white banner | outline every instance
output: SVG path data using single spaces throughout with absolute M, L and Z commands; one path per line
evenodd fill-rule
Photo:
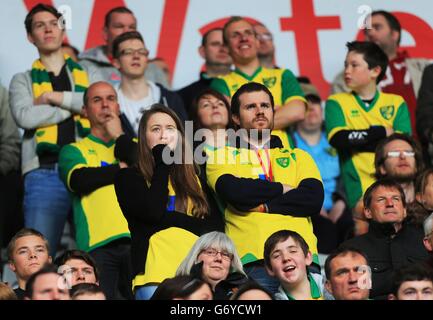
M 125 5 L 133 11 L 138 21 L 138 29 L 143 35 L 152 57 L 159 56 L 167 60 L 173 72 L 173 88 L 178 89 L 198 79 L 198 75 L 203 62 L 197 51 L 201 41 L 201 32 L 210 26 L 221 24 L 221 20 L 234 15 L 248 16 L 265 24 L 273 34 L 276 47 L 276 63 L 281 67 L 289 68 L 297 75 L 308 76 L 325 96 L 333 77 L 342 69 L 346 52 L 345 43 L 355 39 L 359 31 L 358 27 L 370 10 L 383 9 L 395 13 L 399 18 L 404 30 L 402 36 L 402 44 L 412 57 L 420 57 L 433 58 L 433 17 L 432 2 L 428 0 L 276 0 L 269 1 L 263 0 L 165 0 L 44 0 L 64 12 L 67 19 L 67 34 L 69 42 L 81 51 L 96 44 L 101 44 L 102 39 L 103 17 L 110 8 L 120 5 Z M 0 52 L 0 77 L 2 85 L 7 86 L 15 73 L 30 69 L 31 63 L 38 56 L 34 46 L 27 41 L 24 25 L 24 20 L 29 8 L 39 2 L 34 0 L 2 0 L 3 9 L 0 13 L 0 26 L 2 33 Z

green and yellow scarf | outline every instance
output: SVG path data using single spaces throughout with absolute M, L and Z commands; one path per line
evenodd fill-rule
M 40 155 L 47 151 L 51 153 L 57 153 L 61 150 L 58 144 L 58 125 L 49 125 L 49 126 L 38 128 L 36 131 L 36 138 L 37 146 L 36 151 L 38 155 Z M 48 72 L 45 67 L 39 59 L 36 59 L 32 65 L 31 75 L 33 95 L 36 100 L 42 93 L 54 91 L 53 90 L 51 82 Z M 75 92 L 84 92 L 89 85 L 89 82 L 87 74 L 80 65 L 71 59 L 68 55 L 64 55 L 67 67 L 71 73 L 73 79 Z M 90 124 L 88 119 L 84 118 L 79 115 L 75 115 L 74 118 L 78 135 L 82 137 L 86 136 L 90 131 Z

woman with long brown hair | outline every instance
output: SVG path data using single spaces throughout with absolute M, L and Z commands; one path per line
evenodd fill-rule
M 189 251 L 200 234 L 215 230 L 223 231 L 224 227 L 222 216 L 211 196 L 208 196 L 206 181 L 201 182 L 198 176 L 197 168 L 192 161 L 192 153 L 186 140 L 182 123 L 172 110 L 160 104 L 156 104 L 143 114 L 139 124 L 138 162 L 135 167 L 120 170 L 115 179 L 115 189 L 119 204 L 128 222 L 132 240 L 131 252 L 134 278 L 132 284 L 136 299 L 150 299 L 158 284 L 167 278 L 173 277 L 179 264 Z

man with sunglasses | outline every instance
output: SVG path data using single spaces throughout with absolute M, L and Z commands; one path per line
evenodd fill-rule
M 173 109 L 182 121 L 188 120 L 183 102 L 179 95 L 166 89 L 161 85 L 147 79 L 145 73 L 148 66 L 148 56 L 149 52 L 140 33 L 136 31 L 130 31 L 117 36 L 113 43 L 113 65 L 121 72 L 121 81 L 119 86 L 117 87 L 118 99 L 122 114 L 121 117 L 126 117 L 130 125 L 126 133 L 132 136 L 137 136 L 140 118 L 143 112 L 148 109 L 155 103 L 161 103 Z
M 415 196 L 414 183 L 417 175 L 424 170 L 424 162 L 419 144 L 410 136 L 398 133 L 393 133 L 378 144 L 375 154 L 375 175 L 377 179 L 388 178 L 395 180 L 401 186 L 404 191 L 407 203 L 414 202 Z

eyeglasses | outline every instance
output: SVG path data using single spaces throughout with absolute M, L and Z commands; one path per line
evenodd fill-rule
M 220 251 L 210 248 L 212 249 L 207 249 L 200 252 L 211 257 L 216 257 L 218 253 L 219 254 L 221 255 L 222 259 L 229 261 L 231 261 L 233 258 L 233 254 L 231 254 L 225 251 Z
M 128 57 L 132 56 L 136 53 L 137 53 L 141 56 L 148 57 L 149 53 L 149 51 L 148 50 L 144 48 L 139 48 L 141 49 L 125 49 L 120 52 L 120 55 L 123 56 L 128 56 Z
M 406 157 L 413 157 L 415 156 L 415 152 L 413 151 L 391 151 L 387 152 L 387 157 L 390 158 L 397 158 L 401 156 L 401 154 Z
M 273 40 L 273 36 L 272 35 L 268 33 L 263 33 L 265 34 L 257 34 L 257 39 L 265 41 L 269 41 Z

